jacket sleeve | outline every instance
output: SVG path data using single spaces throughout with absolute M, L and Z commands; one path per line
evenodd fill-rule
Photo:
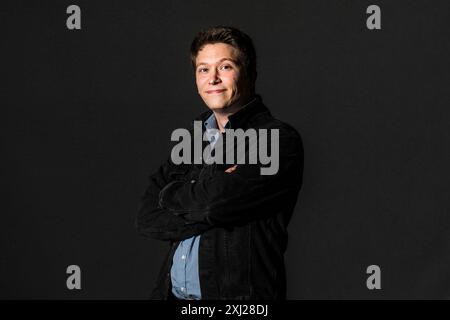
M 201 222 L 187 221 L 184 217 L 175 215 L 163 208 L 159 207 L 159 197 L 161 190 L 170 183 L 178 180 L 182 180 L 187 170 L 184 166 L 178 166 L 172 163 L 169 158 L 156 172 L 149 176 L 149 184 L 141 198 L 137 216 L 135 223 L 138 232 L 141 236 L 154 239 L 176 241 L 186 239 L 199 234 L 211 228 L 211 226 Z
M 295 201 L 301 187 L 303 170 L 303 148 L 301 138 L 295 130 L 280 130 L 279 147 L 280 153 L 278 173 L 271 175 L 261 175 L 260 171 L 261 165 L 240 164 L 232 173 L 228 173 L 223 170 L 216 170 L 211 176 L 203 175 L 196 181 L 174 181 L 165 188 L 160 196 L 160 207 L 172 212 L 175 217 L 184 217 L 186 221 L 207 223 L 212 226 L 234 225 L 262 218 L 275 210 L 274 206 L 284 205 L 286 201 L 292 200 L 295 194 Z

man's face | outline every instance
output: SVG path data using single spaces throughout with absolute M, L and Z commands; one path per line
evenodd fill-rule
M 224 113 L 232 111 L 242 100 L 246 98 L 248 86 L 244 78 L 238 63 L 239 55 L 239 50 L 230 45 L 224 43 L 206 44 L 198 53 L 196 59 L 196 82 L 199 93 L 206 105 L 215 112 Z

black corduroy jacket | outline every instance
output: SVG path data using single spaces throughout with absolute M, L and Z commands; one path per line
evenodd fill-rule
M 287 227 L 293 212 L 302 185 L 303 165 L 303 147 L 300 135 L 293 127 L 274 118 L 258 94 L 253 102 L 229 117 L 229 126 L 233 129 L 279 129 L 279 164 L 278 173 L 271 175 L 261 175 L 261 164 L 238 164 L 235 170 L 229 173 L 224 171 L 235 164 L 184 164 L 176 165 L 169 159 L 154 173 L 149 177 L 149 185 L 143 194 L 136 222 L 137 231 L 144 237 L 166 241 L 171 244 L 157 280 L 156 286 L 151 295 L 151 299 L 167 299 L 171 290 L 170 271 L 174 253 L 180 241 L 201 234 L 199 249 L 199 274 L 202 299 L 286 299 L 286 280 L 284 258 L 288 240 Z M 212 111 L 206 111 L 195 120 L 204 121 L 211 115 Z

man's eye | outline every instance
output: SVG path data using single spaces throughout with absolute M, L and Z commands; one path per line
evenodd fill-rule
M 208 71 L 207 70 L 209 69 L 205 68 L 201 68 L 197 71 L 201 73 Z
M 229 70 L 233 68 L 229 65 L 225 65 L 221 67 L 223 68 L 221 69 Z

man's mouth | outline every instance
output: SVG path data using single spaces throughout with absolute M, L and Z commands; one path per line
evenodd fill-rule
M 225 89 L 219 89 L 217 90 L 211 90 L 205 91 L 209 94 L 216 94 L 221 93 L 227 90 Z

